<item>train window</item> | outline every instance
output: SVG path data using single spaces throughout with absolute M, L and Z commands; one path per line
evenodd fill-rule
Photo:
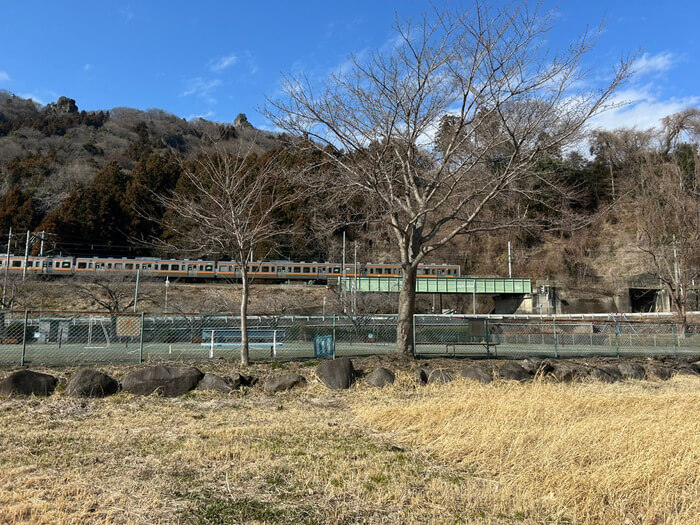
M 114 266 L 115 269 L 121 269 L 122 267 L 122 263 L 115 263 Z
M 205 267 L 205 271 L 209 271 L 208 272 L 213 270 L 213 266 L 211 265 L 206 265 Z
M 112 263 L 107 263 L 107 269 L 112 269 Z
M 17 260 L 14 261 L 13 260 L 11 266 L 14 267 L 21 267 L 21 262 L 23 261 Z
M 175 271 L 179 270 L 179 265 L 175 264 L 173 264 L 174 265 L 171 265 L 170 269 L 172 270 L 170 271 Z
M 134 263 L 125 263 L 125 269 L 128 270 L 133 270 L 134 265 L 132 264 Z
M 82 269 L 86 268 L 87 265 L 86 262 L 78 262 L 77 267 L 78 269 Z
M 89 268 L 93 268 L 93 264 L 91 261 L 88 265 Z

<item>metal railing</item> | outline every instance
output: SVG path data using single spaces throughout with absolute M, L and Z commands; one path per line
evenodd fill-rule
M 240 317 L 220 314 L 203 315 L 84 312 L 68 312 L 0 311 L 0 365 L 70 365 L 125 362 L 196 361 L 240 358 L 241 336 Z M 664 355 L 700 355 L 700 325 L 658 321 L 640 322 L 616 319 L 572 320 L 494 320 L 470 316 L 415 315 L 414 320 L 414 347 L 416 356 L 513 357 L 538 356 L 559 357 L 582 356 Z M 395 351 L 396 316 L 386 315 L 356 316 L 280 316 L 248 317 L 248 335 L 251 359 L 299 359 L 303 358 L 389 354 Z

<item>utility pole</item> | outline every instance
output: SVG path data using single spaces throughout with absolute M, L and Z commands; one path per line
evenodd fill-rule
M 6 256 L 4 282 L 2 297 L 2 308 L 5 308 L 6 291 L 8 283 L 8 278 L 10 262 L 10 250 L 12 234 L 12 228 L 10 227 L 8 238 L 7 251 Z
M 353 315 L 357 315 L 357 302 L 358 280 L 358 273 L 357 250 L 357 241 L 355 241 L 354 246 L 354 274 L 353 297 Z
M 137 309 L 138 297 L 139 290 L 140 272 L 140 268 L 138 268 L 137 271 L 134 300 L 133 309 L 134 313 L 136 313 Z
M 28 260 L 29 244 L 30 240 L 30 233 L 28 230 L 26 236 L 25 253 L 24 257 L 23 274 L 22 276 L 23 282 L 26 278 L 26 276 Z
M 44 245 L 45 231 L 42 231 L 41 234 L 40 241 L 41 239 L 40 246 L 40 257 L 43 257 L 44 247 Z
M 342 260 L 341 285 L 341 302 L 343 310 L 343 313 L 346 313 L 345 300 L 345 293 L 346 271 L 346 234 L 344 230 L 343 232 Z
M 165 299 L 164 312 L 162 313 L 167 313 L 168 305 L 168 292 L 170 284 L 168 275 L 167 277 L 166 275 L 165 288 Z
M 511 248 L 511 243 L 512 242 L 508 241 L 508 270 L 509 278 L 512 279 L 512 267 Z

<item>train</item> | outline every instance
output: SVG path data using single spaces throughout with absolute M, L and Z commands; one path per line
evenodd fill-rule
M 25 256 L 0 254 L 0 272 L 23 273 L 29 275 L 54 276 L 67 275 L 130 274 L 136 275 L 138 271 L 143 276 L 194 279 L 221 279 L 240 280 L 241 276 L 239 265 L 233 261 L 174 259 L 164 259 L 152 257 L 127 258 L 99 257 L 47 256 L 27 256 L 25 271 Z M 311 281 L 326 281 L 342 276 L 342 264 L 330 262 L 301 262 L 278 260 L 280 261 L 256 261 L 248 263 L 248 275 L 250 279 L 274 281 L 302 280 Z M 363 263 L 357 265 L 357 276 L 362 277 L 401 277 L 400 265 L 396 263 Z M 460 276 L 460 266 L 451 264 L 420 264 L 418 270 L 418 277 L 436 277 L 455 278 Z M 345 277 L 354 278 L 356 272 L 354 264 L 345 264 Z

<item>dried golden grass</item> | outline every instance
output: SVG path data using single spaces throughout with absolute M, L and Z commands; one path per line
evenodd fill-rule
M 459 381 L 417 389 L 408 373 L 399 373 L 396 385 L 381 391 L 361 385 L 347 392 L 332 392 L 314 381 L 305 389 L 270 397 L 257 389 L 229 395 L 196 393 L 176 399 L 119 395 L 103 400 L 74 400 L 58 394 L 46 399 L 0 399 L 0 523 L 375 523 L 518 522 L 693 523 L 698 510 L 698 407 L 700 380 L 682 377 L 666 383 L 639 382 L 613 385 L 498 384 L 486 386 Z
M 420 448 L 441 461 L 460 466 L 476 478 L 488 481 L 481 495 L 481 508 L 485 503 L 493 513 L 535 521 L 550 520 L 601 523 L 700 523 L 700 383 L 696 377 L 678 376 L 669 383 L 629 382 L 611 385 L 598 383 L 570 385 L 537 382 L 527 385 L 504 383 L 494 385 L 460 382 L 427 388 L 399 403 L 387 399 L 378 405 L 355 406 L 359 418 L 374 428 L 386 432 L 407 446 Z

